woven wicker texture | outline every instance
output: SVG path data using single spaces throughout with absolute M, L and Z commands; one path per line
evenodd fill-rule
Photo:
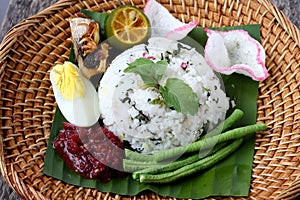
M 0 47 L 0 72 L 1 94 L 0 98 L 1 126 L 0 143 L 1 173 L 10 186 L 24 199 L 135 199 L 165 199 L 147 191 L 135 197 L 123 197 L 119 195 L 104 193 L 91 189 L 72 186 L 55 179 L 43 175 L 44 159 L 56 104 L 49 78 L 49 70 L 57 63 L 61 63 L 68 58 L 71 44 L 69 25 L 67 19 L 83 8 L 95 11 L 110 11 L 121 3 L 126 4 L 134 4 L 142 8 L 146 0 L 107 1 L 103 0 L 62 0 L 35 16 L 31 17 L 15 26 L 5 37 Z M 249 199 L 294 199 L 296 195 L 300 193 L 300 56 L 300 32 L 284 16 L 278 9 L 267 0 L 168 0 L 159 0 L 174 16 L 184 22 L 199 20 L 199 26 L 215 27 L 248 24 L 261 24 L 261 41 L 267 53 L 266 63 L 270 74 L 269 78 L 261 83 L 259 87 L 258 112 L 258 121 L 265 123 L 270 127 L 269 131 L 262 135 L 257 135 L 252 179 Z

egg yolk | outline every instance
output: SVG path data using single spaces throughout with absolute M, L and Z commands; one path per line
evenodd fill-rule
M 85 87 L 81 76 L 76 68 L 72 63 L 67 61 L 63 64 L 59 64 L 54 67 L 53 70 L 53 76 L 55 85 L 62 97 L 67 100 L 72 100 L 78 98 L 82 98 L 85 94 Z

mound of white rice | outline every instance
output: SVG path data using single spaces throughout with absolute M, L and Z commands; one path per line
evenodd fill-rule
M 183 44 L 163 38 L 151 38 L 147 45 L 144 44 L 136 46 L 124 52 L 115 58 L 101 80 L 99 90 L 98 89 L 101 116 L 105 125 L 120 138 L 129 142 L 133 148 L 143 153 L 147 153 L 162 149 L 172 148 L 190 143 L 198 139 L 202 132 L 213 128 L 222 120 L 224 120 L 226 112 L 229 107 L 229 100 L 224 92 L 221 88 L 221 84 L 219 79 L 205 61 L 202 55 L 198 53 L 195 49 Z M 130 63 L 141 57 L 151 59 L 155 62 L 163 59 L 169 62 L 166 73 L 160 82 L 162 86 L 168 78 L 179 78 L 189 85 L 198 96 L 200 105 L 196 115 L 184 114 L 171 109 L 164 104 L 154 104 L 152 100 L 157 100 L 162 99 L 158 91 L 152 88 L 146 88 L 140 76 L 132 73 L 125 73 L 124 69 L 128 67 L 128 63 Z

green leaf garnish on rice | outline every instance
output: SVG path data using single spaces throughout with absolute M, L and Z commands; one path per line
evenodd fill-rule
M 147 86 L 154 87 L 158 88 L 159 84 L 159 82 L 162 78 L 165 73 L 168 64 L 166 60 L 159 61 L 155 63 L 151 60 L 144 58 L 140 58 L 129 64 L 129 67 L 124 70 L 124 72 L 129 73 L 134 73 L 139 74 L 144 82 Z
M 166 105 L 175 109 L 176 111 L 181 112 L 184 114 L 188 114 L 195 115 L 198 111 L 199 105 L 199 101 L 198 97 L 193 91 L 191 87 L 183 81 L 177 78 L 170 78 L 168 79 L 167 80 L 166 85 L 160 87 L 160 91 L 165 101 Z
M 151 60 L 144 58 L 140 58 L 131 63 L 130 63 L 128 67 L 123 72 L 130 73 L 134 73 L 140 75 L 146 86 L 158 88 L 164 100 L 166 105 L 172 109 L 174 109 L 178 112 L 180 112 L 184 114 L 188 114 L 195 115 L 198 111 L 199 104 L 199 100 L 197 95 L 188 84 L 187 85 L 184 81 L 177 78 L 171 78 L 167 79 L 165 86 L 160 85 L 159 82 L 162 78 L 166 71 L 168 64 L 168 62 L 164 60 L 159 61 L 155 63 Z

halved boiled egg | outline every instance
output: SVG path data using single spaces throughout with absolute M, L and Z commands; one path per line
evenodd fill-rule
M 77 126 L 84 127 L 88 127 L 94 125 L 98 120 L 100 116 L 99 104 L 98 95 L 96 90 L 92 83 L 86 78 L 82 74 L 77 66 L 70 62 L 67 61 L 62 64 L 58 64 L 51 70 L 50 75 L 50 80 L 52 84 L 53 88 L 54 95 L 56 99 L 57 104 L 61 111 L 64 117 L 71 123 Z

